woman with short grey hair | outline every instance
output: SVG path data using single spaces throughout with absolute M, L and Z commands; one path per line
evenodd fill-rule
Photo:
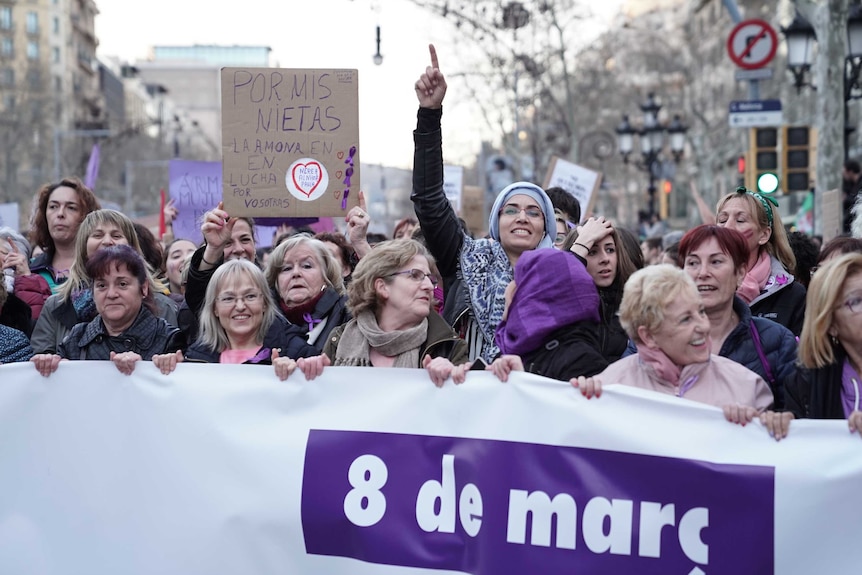
M 285 240 L 272 251 L 265 271 L 267 282 L 277 306 L 287 319 L 302 330 L 308 342 L 321 351 L 333 329 L 352 319 L 346 305 L 345 288 L 340 264 L 322 241 L 300 234 Z
M 620 311 L 620 322 L 637 347 L 638 353 L 613 363 L 601 373 L 591 378 L 580 377 L 571 381 L 586 397 L 599 396 L 603 386 L 618 384 L 645 389 L 719 407 L 723 410 L 727 420 L 744 425 L 760 414 L 761 421 L 778 440 L 787 435 L 775 413 L 768 411 L 773 403 L 773 395 L 763 378 L 735 361 L 711 353 L 710 338 L 710 325 L 701 296 L 694 281 L 686 271 L 668 264 L 659 264 L 644 268 L 634 273 L 625 284 Z

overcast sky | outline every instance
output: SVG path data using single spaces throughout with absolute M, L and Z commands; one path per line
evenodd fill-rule
M 412 86 L 428 62 L 427 43 L 435 42 L 444 74 L 457 56 L 445 44 L 451 29 L 449 24 L 404 0 L 290 0 L 286 2 L 267 0 L 243 0 L 231 3 L 208 0 L 150 0 L 145 3 L 131 3 L 127 0 L 96 0 L 100 13 L 96 19 L 96 32 L 100 42 L 98 53 L 102 56 L 117 56 L 130 61 L 147 59 L 150 46 L 207 44 L 230 45 L 264 45 L 272 47 L 275 65 L 286 68 L 354 68 L 359 70 L 360 126 L 363 162 L 406 168 L 412 167 L 412 140 L 417 104 Z M 493 137 L 480 122 L 471 120 L 471 111 L 454 85 L 447 94 L 444 122 L 444 152 L 447 163 L 466 163 L 477 154 L 482 140 Z M 375 27 L 381 25 L 383 64 L 376 67 L 371 60 L 375 49 Z M 602 6 L 618 5 L 619 0 L 607 0 Z

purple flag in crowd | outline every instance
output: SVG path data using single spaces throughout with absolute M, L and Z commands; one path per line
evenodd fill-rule
M 100 147 L 98 143 L 93 145 L 87 168 L 85 179 L 85 186 L 93 190 L 98 176 L 100 157 Z

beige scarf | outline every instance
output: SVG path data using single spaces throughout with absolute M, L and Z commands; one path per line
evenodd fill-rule
M 417 368 L 419 364 L 419 350 L 427 338 L 428 323 L 426 318 L 416 326 L 408 329 L 385 332 L 380 329 L 375 316 L 370 310 L 361 313 L 346 325 L 338 345 L 334 362 L 334 366 L 370 366 L 369 349 L 373 348 L 382 355 L 395 358 L 393 367 Z

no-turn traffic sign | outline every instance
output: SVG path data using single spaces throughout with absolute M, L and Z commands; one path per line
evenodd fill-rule
M 775 30 L 768 22 L 758 19 L 751 19 L 743 21 L 736 25 L 728 38 L 727 49 L 731 60 L 738 66 L 744 69 L 754 69 L 763 67 L 773 59 L 777 50 L 778 40 Z

